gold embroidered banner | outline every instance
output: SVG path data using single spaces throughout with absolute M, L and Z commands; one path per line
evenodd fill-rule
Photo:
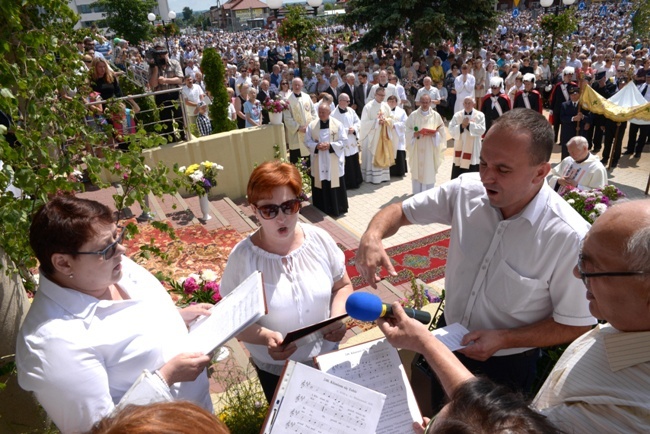
M 593 113 L 600 114 L 615 122 L 624 122 L 632 119 L 636 119 L 650 121 L 650 103 L 632 107 L 622 107 L 606 99 L 600 95 L 590 86 L 585 86 L 581 94 L 580 103 L 581 107 L 588 110 Z

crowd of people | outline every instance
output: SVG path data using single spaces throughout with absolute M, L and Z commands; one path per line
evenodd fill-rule
M 122 95 L 116 70 L 141 69 L 151 90 L 179 89 L 189 122 L 196 123 L 200 135 L 211 131 L 207 108 L 211 102 L 200 66 L 204 48 L 216 47 L 226 66 L 225 86 L 231 98 L 229 117 L 241 128 L 257 127 L 270 121 L 262 102 L 277 98 L 287 101 L 282 117 L 291 162 L 304 161 L 310 168 L 314 206 L 335 217 L 348 211 L 347 191 L 366 183 L 379 184 L 410 173 L 413 196 L 378 211 L 361 239 L 355 262 L 361 275 L 375 288 L 378 266 L 396 274 L 381 241 L 408 224 L 444 223 L 452 227 L 447 261 L 445 310 L 439 325 L 459 322 L 471 332 L 462 338 L 465 348 L 454 354 L 394 305 L 394 318 L 378 322 L 390 343 L 422 353 L 439 378 L 432 383 L 435 421 L 428 425 L 416 420 L 415 432 L 646 432 L 650 426 L 649 388 L 650 298 L 650 206 L 646 200 L 616 205 L 591 226 L 558 194 L 571 188 L 590 189 L 606 185 L 608 174 L 600 157 L 615 168 L 621 156 L 623 126 L 579 108 L 578 100 L 587 85 L 608 98 L 634 80 L 640 94 L 650 102 L 650 63 L 647 41 L 630 39 L 629 8 L 611 4 L 606 17 L 598 17 L 595 4 L 578 13 L 580 29 L 562 42 L 550 60 L 542 55 L 543 36 L 537 24 L 541 10 L 525 10 L 518 18 L 503 17 L 495 33 L 484 36 L 482 47 L 472 52 L 449 40 L 415 53 L 409 39 L 389 41 L 373 50 L 353 51 L 349 47 L 367 28 L 323 27 L 321 41 L 311 48 L 300 72 L 293 43 L 280 43 L 272 30 L 185 36 L 132 49 L 121 39 L 97 45 L 89 38 L 78 46 L 93 83 L 95 103 Z M 169 392 L 170 399 L 184 399 L 212 411 L 205 369 L 210 359 L 204 354 L 184 352 L 180 343 L 190 321 L 209 312 L 203 303 L 177 311 L 156 278 L 123 255 L 123 229 L 114 224 L 109 209 L 95 202 L 63 195 L 53 199 L 35 214 L 29 239 L 41 266 L 40 288 L 19 335 L 16 359 L 20 386 L 32 391 L 63 432 L 96 431 L 144 417 L 134 409 L 105 420 L 140 376 Z M 353 291 L 342 252 L 328 233 L 300 221 L 302 178 L 295 165 L 276 161 L 257 165 L 250 177 L 246 196 L 261 226 L 233 249 L 221 281 L 222 295 L 228 294 L 253 271 L 262 270 L 270 313 L 238 335 L 250 353 L 267 400 L 271 400 L 286 359 L 310 364 L 313 356 L 335 349 L 345 334 L 345 324 L 337 324 L 322 339 L 303 346 L 281 344 L 285 333 L 344 313 L 345 298 Z M 571 343 L 531 405 L 527 406 L 542 347 Z M 454 142 L 452 180 L 436 187 L 436 175 L 447 146 L 447 129 Z M 630 127 L 626 153 L 640 158 L 648 137 L 647 126 Z M 156 94 L 164 123 L 177 117 L 176 93 Z M 200 408 L 158 408 L 146 417 L 177 412 L 206 416 Z M 549 160 L 556 146 L 561 146 L 563 161 L 552 170 Z M 213 417 L 204 422 L 226 432 Z M 542 115 L 546 106 L 553 118 Z

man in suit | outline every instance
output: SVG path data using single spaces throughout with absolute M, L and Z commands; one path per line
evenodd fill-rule
M 355 86 L 354 87 L 355 80 L 355 76 L 353 73 L 349 73 L 344 76 L 345 82 L 343 85 L 338 88 L 338 95 L 345 94 L 349 96 L 350 107 L 356 111 L 356 107 L 354 98 L 354 94 Z
M 550 114 L 553 115 L 553 123 L 555 141 L 557 142 L 561 122 L 560 117 L 561 108 L 563 103 L 570 100 L 568 90 L 569 85 L 577 85 L 573 81 L 573 76 L 575 71 L 573 67 L 566 67 L 563 71 L 563 80 L 555 85 L 551 92 L 550 101 Z M 565 147 L 562 152 L 566 152 Z
M 262 80 L 260 84 L 260 89 L 258 93 L 256 98 L 262 103 L 268 98 L 272 100 L 275 99 L 275 92 L 270 90 L 270 84 L 268 80 Z M 262 124 L 269 124 L 269 115 L 267 110 L 263 108 L 262 115 Z
M 580 90 L 578 86 L 569 86 L 568 89 L 570 100 L 563 103 L 560 110 L 560 119 L 562 128 L 560 138 L 562 157 L 564 159 L 569 156 L 567 144 L 572 137 L 584 135 L 581 132 L 588 130 L 591 126 L 592 121 L 590 115 L 583 113 L 579 105 L 580 94 Z M 577 127 L 579 123 L 580 128 Z
M 331 75 L 329 79 L 330 85 L 324 92 L 332 96 L 332 101 L 338 101 L 338 77 L 335 75 Z
M 359 81 L 359 85 L 355 87 L 355 91 L 353 96 L 356 106 L 355 110 L 358 116 L 361 117 L 364 108 L 366 104 L 368 95 L 370 91 L 371 87 L 368 83 L 368 74 L 365 72 L 359 72 L 358 77 Z

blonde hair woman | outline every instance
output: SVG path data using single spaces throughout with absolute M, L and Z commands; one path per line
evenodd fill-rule
M 112 97 L 121 97 L 122 95 L 118 80 L 108 63 L 105 59 L 96 57 L 92 61 L 90 67 L 91 86 L 94 92 L 98 92 L 103 100 L 106 100 Z

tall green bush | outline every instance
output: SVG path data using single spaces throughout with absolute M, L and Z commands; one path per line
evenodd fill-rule
M 214 48 L 207 48 L 204 52 L 201 64 L 207 91 L 211 94 L 213 101 L 210 107 L 210 114 L 212 121 L 213 133 L 219 133 L 233 130 L 237 128 L 236 122 L 229 119 L 228 114 L 229 98 L 225 84 L 225 69 L 221 57 Z

